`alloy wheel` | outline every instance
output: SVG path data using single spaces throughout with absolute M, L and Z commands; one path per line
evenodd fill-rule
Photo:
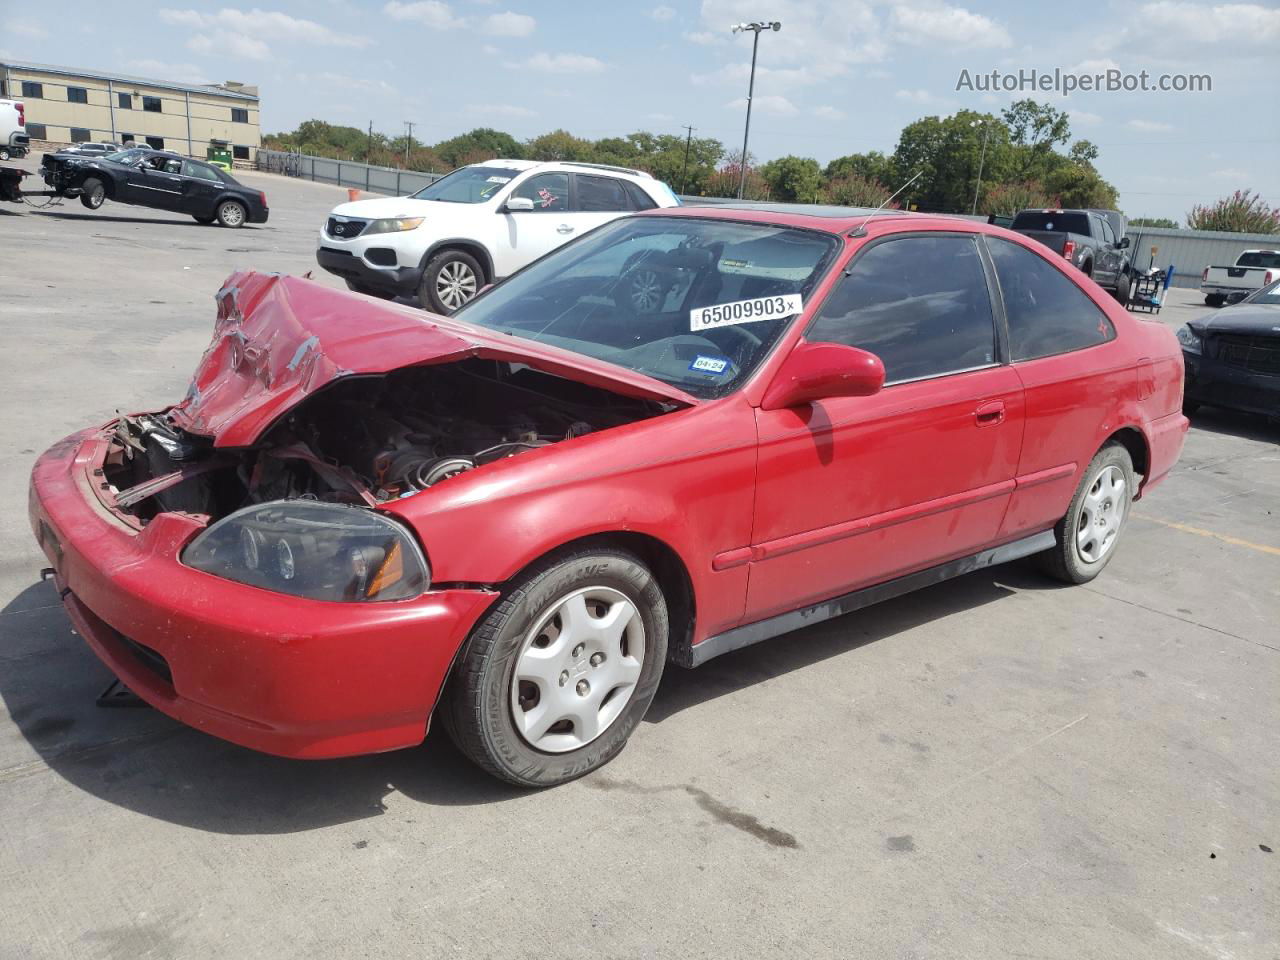
M 1117 466 L 1113 464 L 1105 467 L 1096 475 L 1082 501 L 1076 533 L 1076 549 L 1080 559 L 1086 563 L 1096 563 L 1106 556 L 1113 547 L 1124 521 L 1128 505 L 1127 486 L 1124 472 Z
M 228 226 L 237 227 L 242 223 L 244 216 L 243 209 L 237 204 L 229 203 L 224 205 L 221 211 L 221 220 Z
M 632 305 L 637 313 L 650 313 L 657 310 L 661 301 L 662 285 L 656 272 L 652 270 L 639 270 L 632 274 L 630 288 L 630 297 Z
M 479 286 L 476 274 L 468 265 L 460 261 L 454 260 L 443 265 L 438 272 L 436 280 L 436 292 L 439 300 L 451 310 L 457 310 L 475 296 Z
M 601 736 L 621 715 L 632 697 L 641 675 L 646 649 L 644 622 L 634 602 L 619 590 L 602 586 L 592 586 L 573 591 L 550 605 L 526 636 L 517 655 L 510 683 L 510 702 L 515 729 L 530 747 L 550 753 L 564 753 L 583 747 Z

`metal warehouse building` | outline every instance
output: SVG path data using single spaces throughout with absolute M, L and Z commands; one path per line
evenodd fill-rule
M 32 140 L 61 144 L 90 141 L 133 141 L 191 156 L 208 157 L 210 149 L 230 152 L 237 162 L 253 162 L 260 142 L 259 98 L 257 87 L 231 82 L 218 85 L 191 85 L 18 61 L 0 61 L 0 96 L 25 103 L 27 131 Z

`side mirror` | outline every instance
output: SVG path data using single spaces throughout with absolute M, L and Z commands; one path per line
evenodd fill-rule
M 504 203 L 504 211 L 509 212 L 531 211 L 535 208 L 532 199 L 521 197 L 511 197 Z
M 800 406 L 818 400 L 837 397 L 869 396 L 879 392 L 884 383 L 885 373 L 882 361 L 876 355 L 858 348 L 832 343 L 819 342 L 815 343 L 801 342 L 786 359 L 766 392 L 761 405 L 763 409 L 769 410 Z
M 1124 249 L 1130 247 L 1130 238 L 1127 236 L 1121 238 L 1118 242 L 1117 247 L 1120 249 Z

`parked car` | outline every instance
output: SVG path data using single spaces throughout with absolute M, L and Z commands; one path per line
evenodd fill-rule
M 448 315 L 475 296 L 486 285 L 498 281 L 573 238 L 629 212 L 678 206 L 678 201 L 667 185 L 640 171 L 594 164 L 497 159 L 460 168 L 409 197 L 368 199 L 337 206 L 321 229 L 316 253 L 319 266 L 344 279 L 351 290 L 384 298 L 415 297 L 425 309 Z
M 29 151 L 29 139 L 25 126 L 25 107 L 23 102 L 7 99 L 0 99 L 0 161 L 24 158 Z
M 1205 293 L 1205 303 L 1210 306 L 1219 307 L 1228 302 L 1237 302 L 1280 277 L 1280 250 L 1251 249 L 1241 253 L 1233 266 L 1208 266 L 1203 270 L 1201 288 Z
M 59 154 L 75 154 L 93 157 L 100 157 L 119 152 L 124 149 L 121 144 L 110 142 L 84 142 L 77 143 L 58 151 Z
M 129 149 L 98 158 L 82 154 L 46 153 L 42 159 L 42 171 L 45 182 L 61 196 L 76 197 L 89 209 L 98 209 L 106 200 L 187 214 L 202 224 L 218 223 L 228 227 L 240 227 L 247 223 L 266 223 L 269 215 L 265 193 L 245 187 L 228 174 L 204 162 L 165 151 Z
M 1186 372 L 1184 413 L 1191 415 L 1203 404 L 1256 413 L 1274 417 L 1280 416 L 1280 279 L 1246 296 L 1241 302 L 1208 317 L 1191 320 L 1178 331 Z
M 131 690 L 163 712 L 217 736 L 266 752 L 315 759 L 416 745 L 435 714 L 472 760 L 496 776 L 528 786 L 557 784 L 595 770 L 619 752 L 647 709 L 668 662 L 693 667 L 726 652 L 973 570 L 1032 554 L 1058 580 L 1084 584 L 1105 568 L 1123 537 L 1133 500 L 1151 491 L 1176 463 L 1183 442 L 1182 361 L 1172 330 L 1133 317 L 1042 245 L 983 223 L 895 212 L 711 207 L 651 211 L 618 219 L 549 254 L 445 318 L 278 274 L 234 273 L 219 292 L 215 334 L 182 401 L 156 412 L 122 416 L 59 441 L 35 463 L 29 517 L 73 626 Z
M 1027 209 L 1019 212 L 1014 218 L 1011 229 L 1039 241 L 1113 294 L 1116 300 L 1123 305 L 1128 303 L 1132 281 L 1128 237 L 1116 232 L 1116 224 L 1123 225 L 1123 216 L 1116 211 L 1072 209 Z

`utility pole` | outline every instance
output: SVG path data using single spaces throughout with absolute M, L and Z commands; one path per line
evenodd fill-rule
M 754 79 L 759 37 L 761 32 L 765 30 L 779 31 L 782 25 L 779 21 L 739 23 L 732 28 L 733 33 L 753 31 L 753 48 L 749 84 L 743 148 L 740 160 L 740 179 L 737 198 L 743 200 L 747 171 L 748 143 L 751 111 L 754 87 Z
M 981 149 L 971 215 L 976 215 L 976 209 L 979 196 L 983 166 L 985 158 L 985 152 L 987 145 L 990 129 L 990 123 L 985 120 L 971 121 L 970 127 L 982 124 L 984 131 L 983 140 Z
M 405 150 L 405 166 L 408 167 L 409 161 L 410 147 L 413 141 L 413 128 L 416 123 L 409 121 L 404 121 L 407 131 Z
M 687 194 L 687 168 L 691 144 L 691 137 L 692 133 L 695 128 L 687 125 L 683 128 L 687 130 L 686 148 L 682 167 L 681 186 L 681 194 Z
M 370 121 L 368 127 L 368 137 L 366 155 L 366 164 L 372 164 L 373 132 L 372 121 Z

